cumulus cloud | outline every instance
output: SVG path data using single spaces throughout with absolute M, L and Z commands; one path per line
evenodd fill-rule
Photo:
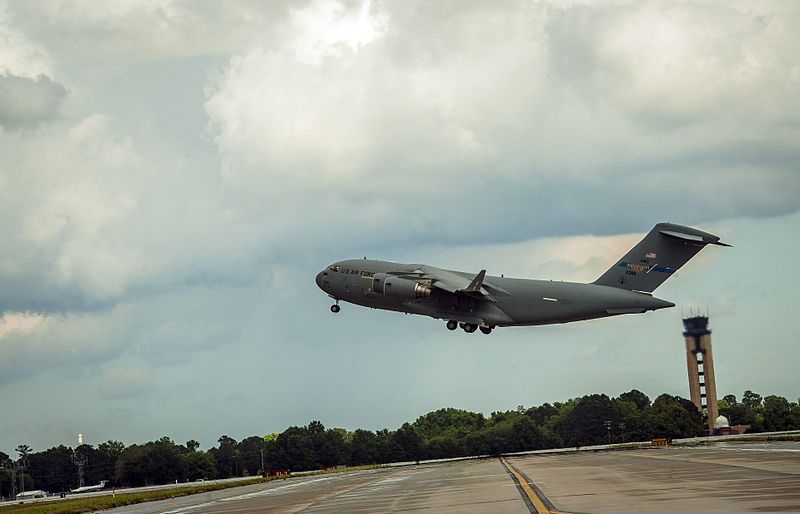
M 98 362 L 113 357 L 117 351 L 115 347 L 119 342 L 118 338 L 112 336 L 113 332 L 104 315 L 39 316 L 26 313 L 6 312 L 2 319 L 6 329 L 0 336 L 0 382 L 5 383 L 16 382 L 37 374 L 58 369 L 61 373 L 71 376 L 86 376 Z M 8 330 L 11 324 L 17 324 L 16 329 Z
M 13 75 L 30 78 L 35 78 L 42 74 L 52 76 L 52 63 L 49 54 L 39 45 L 34 42 L 11 21 L 7 3 L 3 1 L 0 5 L 0 75 Z
M 116 0 L 102 3 L 34 0 L 29 2 L 15 3 L 7 8 L 18 24 L 35 29 L 41 41 L 50 46 L 57 47 L 61 58 L 71 62 L 85 60 L 88 55 L 93 59 L 124 60 L 128 62 L 145 61 L 171 56 L 181 57 L 228 52 L 258 42 L 270 42 L 274 36 L 271 30 L 275 20 L 285 17 L 287 2 L 264 2 L 246 0 L 232 5 L 193 2 L 188 0 Z
M 41 75 L 34 80 L 24 77 L 0 75 L 0 124 L 9 127 L 32 125 L 38 122 L 50 119 L 56 116 L 58 109 L 66 94 L 65 88 L 61 85 L 52 81 L 48 77 Z
M 227 184 L 247 196 L 268 197 L 270 207 L 320 222 L 319 209 L 356 218 L 373 240 L 418 238 L 466 242 L 474 232 L 502 239 L 548 234 L 548 230 L 603 231 L 611 220 L 605 207 L 613 203 L 626 219 L 653 218 L 713 219 L 745 212 L 759 217 L 795 211 L 800 181 L 795 165 L 797 149 L 796 109 L 780 107 L 796 105 L 796 56 L 776 49 L 797 46 L 799 37 L 781 19 L 780 5 L 770 15 L 724 4 L 674 4 L 657 2 L 644 5 L 606 4 L 558 8 L 541 2 L 524 10 L 516 4 L 453 13 L 421 7 L 426 22 L 437 30 L 418 30 L 420 12 L 392 4 L 380 5 L 368 13 L 381 31 L 350 53 L 340 40 L 315 38 L 313 60 L 295 51 L 318 33 L 335 34 L 352 19 L 352 9 L 328 8 L 314 26 L 297 22 L 319 3 L 289 17 L 282 32 L 290 35 L 277 46 L 248 50 L 233 57 L 222 74 L 210 80 L 206 107 L 214 128 Z M 489 219 L 501 204 L 508 224 L 499 229 Z M 635 221 L 621 229 L 646 229 Z M 768 90 L 766 106 L 758 97 Z

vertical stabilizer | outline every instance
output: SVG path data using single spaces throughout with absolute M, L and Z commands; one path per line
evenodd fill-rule
M 719 241 L 719 237 L 693 228 L 669 223 L 659 223 L 633 248 L 593 283 L 597 284 L 650 293 L 708 244 L 731 246 Z

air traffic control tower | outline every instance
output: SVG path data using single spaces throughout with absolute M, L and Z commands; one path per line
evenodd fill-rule
M 685 330 L 683 334 L 685 338 L 690 395 L 692 401 L 702 414 L 707 423 L 709 434 L 713 434 L 715 427 L 715 421 L 718 416 L 717 397 L 712 354 L 711 331 L 707 328 L 708 322 L 708 316 L 696 316 L 683 319 Z

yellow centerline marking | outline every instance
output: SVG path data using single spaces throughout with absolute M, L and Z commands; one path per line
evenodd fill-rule
M 505 459 L 501 457 L 501 461 L 507 468 L 517 479 L 521 485 L 538 512 L 541 514 L 551 514 L 551 512 L 545 505 L 527 482 L 514 467 L 509 464 Z

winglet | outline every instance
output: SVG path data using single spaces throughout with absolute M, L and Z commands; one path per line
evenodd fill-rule
M 484 269 L 479 272 L 466 289 L 462 290 L 464 292 L 471 292 L 480 293 L 485 276 L 486 270 Z

